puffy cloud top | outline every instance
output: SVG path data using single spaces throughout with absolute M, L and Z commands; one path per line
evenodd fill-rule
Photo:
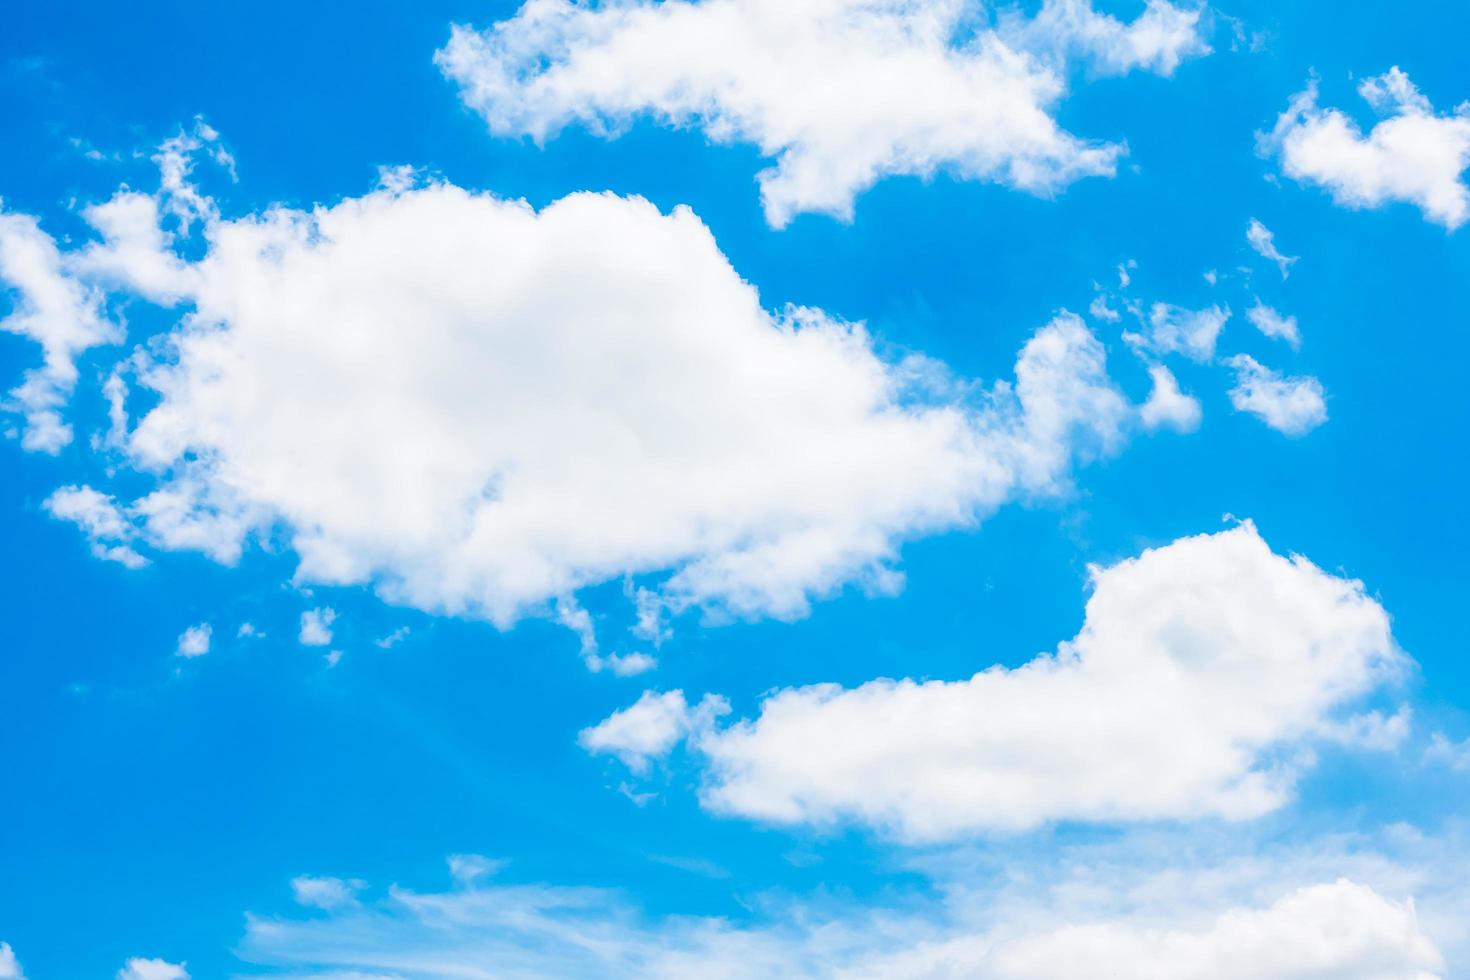
M 643 115 L 668 125 L 698 127 L 718 142 L 751 142 L 776 163 L 759 177 L 767 218 L 778 227 L 807 210 L 849 217 L 855 196 L 886 175 L 926 175 L 942 168 L 966 178 L 996 181 L 1034 193 L 1049 194 L 1082 176 L 1112 174 L 1122 146 L 1081 140 L 1060 128 L 1050 112 L 1065 90 L 1066 61 L 1077 57 L 1104 73 L 1143 68 L 1169 74 L 1184 57 L 1209 51 L 1200 34 L 1200 12 L 1153 0 L 1138 19 L 1126 25 L 1079 0 L 1048 0 L 1032 21 L 1010 16 L 993 26 L 977 0 L 689 0 L 628 0 L 590 5 L 561 0 L 530 0 L 512 17 L 484 31 L 457 26 L 437 62 L 495 134 L 547 138 L 574 121 L 609 135 Z

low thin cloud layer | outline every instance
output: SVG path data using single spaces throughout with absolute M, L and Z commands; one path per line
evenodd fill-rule
M 804 211 L 851 217 L 854 197 L 885 176 L 951 173 L 961 178 L 992 181 L 1035 194 L 1050 195 L 1083 176 L 1112 176 L 1124 146 L 1079 138 L 1060 128 L 1052 113 L 1065 93 L 1069 62 L 1076 60 L 1102 75 L 1141 69 L 1169 75 L 1183 59 L 1208 52 L 1199 10 L 1156 0 L 1127 25 L 1079 0 L 1047 0 L 1033 20 L 1010 14 L 992 26 L 987 10 L 975 0 L 671 0 L 661 3 L 632 0 L 590 6 L 559 0 L 531 0 L 513 16 L 483 31 L 457 25 L 436 62 L 494 134 L 546 140 L 573 123 L 611 137 L 643 117 L 668 126 L 698 128 L 716 143 L 752 143 L 775 164 L 758 176 L 767 220 L 779 228 Z
M 127 502 L 84 486 L 54 496 L 51 511 L 81 525 L 105 556 L 132 562 L 140 547 L 193 550 L 232 564 L 253 540 L 284 540 L 299 555 L 298 580 L 324 584 L 372 584 L 388 599 L 434 612 L 476 615 L 506 626 L 590 585 L 633 575 L 661 575 L 655 590 L 637 593 L 650 636 L 662 615 L 697 607 L 733 616 L 801 617 L 811 600 L 851 584 L 891 593 L 902 579 L 893 566 L 904 539 L 972 524 L 1008 500 L 1064 491 L 1073 463 L 1120 446 L 1134 413 L 1107 375 L 1103 346 L 1078 317 L 1061 313 L 1019 352 L 1014 381 L 982 386 L 953 377 L 929 358 L 882 358 L 864 328 L 807 307 L 768 311 L 721 254 L 707 228 L 684 207 L 665 214 L 641 199 L 577 193 L 541 210 L 448 184 L 394 186 L 309 212 L 278 208 L 232 221 L 195 193 L 188 201 L 203 236 L 202 257 L 187 262 L 158 228 L 159 215 L 177 210 L 167 189 L 154 199 L 126 190 L 102 208 L 130 210 L 130 221 L 104 221 L 71 273 L 85 284 L 180 309 L 180 326 L 128 359 L 127 382 L 153 402 L 130 426 L 127 391 L 118 392 L 109 444 L 126 467 L 157 480 L 154 490 Z
M 1282 172 L 1290 178 L 1324 187 L 1339 206 L 1370 209 L 1395 201 L 1416 205 L 1427 219 L 1454 231 L 1470 217 L 1470 190 L 1462 176 L 1470 165 L 1470 102 L 1461 103 L 1452 113 L 1440 114 L 1397 65 L 1383 75 L 1365 79 L 1358 87 L 1358 93 L 1382 118 L 1366 135 L 1355 121 L 1340 109 L 1320 107 L 1317 81 L 1295 96 L 1270 133 L 1261 142 L 1263 151 L 1279 156 Z
M 932 841 L 989 831 L 1016 831 L 1059 820 L 1108 821 L 1257 817 L 1287 803 L 1316 741 L 1341 739 L 1344 718 L 1362 698 L 1395 681 L 1405 661 L 1391 637 L 1388 616 L 1357 582 L 1328 575 L 1303 558 L 1277 556 L 1249 523 L 1219 533 L 1186 538 L 1094 572 L 1083 629 L 1055 652 L 1013 669 L 993 667 L 962 681 L 875 680 L 851 689 L 829 684 L 781 690 L 764 700 L 757 717 L 720 728 L 709 717 L 689 722 L 689 743 L 704 770 L 703 804 L 713 811 L 775 824 L 863 824 L 910 842 Z M 606 738 L 595 750 L 621 751 Z
M 1256 860 L 1253 867 L 1157 865 L 1128 875 L 1109 870 L 1108 856 L 1093 854 L 1097 871 L 1076 863 L 1057 876 L 1055 859 L 1038 863 L 1035 876 L 997 876 L 997 886 L 975 890 L 944 886 L 944 898 L 895 908 L 811 905 L 766 896 L 748 923 L 698 916 L 651 918 L 618 893 L 599 889 L 475 880 L 446 891 L 417 892 L 394 885 L 382 900 L 312 918 L 249 917 L 240 952 L 272 976 L 309 976 L 335 980 L 381 974 L 431 980 L 470 976 L 536 978 L 838 978 L 842 980 L 952 980 L 963 976 L 1001 980 L 1075 980 L 1082 962 L 1092 975 L 1158 980 L 1303 980 L 1439 980 L 1445 960 L 1411 902 L 1346 877 L 1298 884 L 1302 872 Z M 1325 863 L 1353 866 L 1391 884 L 1406 874 L 1379 862 L 1336 858 Z

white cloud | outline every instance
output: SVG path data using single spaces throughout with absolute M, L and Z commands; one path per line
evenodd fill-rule
M 1325 393 L 1318 379 L 1308 376 L 1286 377 L 1256 361 L 1248 355 L 1242 354 L 1231 358 L 1226 362 L 1236 370 L 1236 384 L 1228 393 L 1235 410 L 1256 415 L 1270 427 L 1290 436 L 1301 436 L 1327 421 Z
M 1106 297 L 1098 294 L 1089 304 L 1088 311 L 1094 318 L 1111 323 L 1115 323 L 1121 320 L 1121 314 L 1116 310 L 1111 308 Z
M 613 714 L 597 725 L 580 732 L 579 742 L 589 752 L 614 754 L 635 773 L 646 774 L 651 759 L 667 755 L 678 743 L 691 735 L 707 730 L 716 719 L 729 711 L 729 704 L 720 696 L 707 696 L 696 705 L 690 707 L 680 689 L 660 694 L 647 692 L 634 704 Z
M 99 295 L 69 276 L 65 259 L 52 237 L 42 230 L 34 217 L 0 211 L 0 286 L 11 291 L 12 309 L 0 322 L 0 330 L 28 337 L 42 348 L 43 366 L 27 372 L 20 386 L 9 392 L 13 402 L 0 408 L 21 413 L 26 423 L 21 442 L 24 449 L 55 454 L 72 441 L 73 433 L 60 414 L 77 381 L 76 357 L 89 348 L 118 341 L 121 333 L 101 316 Z
M 1248 242 L 1259 255 L 1277 264 L 1283 280 L 1288 277 L 1289 267 L 1300 258 L 1295 256 L 1286 256 L 1279 251 L 1274 240 L 1274 235 L 1259 219 L 1252 218 L 1249 223 L 1246 235 Z
M 1284 340 L 1294 348 L 1300 347 L 1300 335 L 1296 316 L 1285 316 L 1274 309 L 1257 301 L 1247 312 L 1247 318 L 1263 335 L 1271 338 Z
M 658 663 L 656 658 L 641 652 L 632 652 L 626 654 L 605 656 L 602 662 L 614 675 L 622 677 L 635 676 L 656 669 Z
M 93 555 L 101 559 L 116 562 L 134 570 L 149 564 L 148 559 L 137 552 L 130 543 L 137 537 L 137 529 L 118 506 L 115 499 L 88 486 L 72 486 L 61 487 L 51 494 L 42 505 L 55 518 L 68 521 L 78 526 L 88 538 Z
M 513 16 L 482 32 L 458 25 L 435 60 L 494 134 L 544 140 L 577 122 L 602 135 L 616 134 L 643 116 L 669 126 L 698 128 L 717 143 L 751 143 L 776 164 L 758 176 L 769 223 L 781 227 L 799 212 L 821 212 L 849 218 L 855 196 L 885 176 L 950 172 L 962 178 L 995 181 L 1032 193 L 1051 194 L 1084 175 L 1112 175 L 1123 146 L 1081 140 L 1060 128 L 1051 112 L 1065 93 L 1068 56 L 1078 56 L 1103 74 L 1142 68 L 1169 74 L 1182 58 L 1209 50 L 1199 35 L 1199 12 L 1151 0 L 1144 14 L 1127 26 L 1077 0 L 1048 0 L 1032 23 L 1009 17 L 997 28 L 977 0 L 677 0 L 586 5 L 558 0 L 531 0 Z
M 366 887 L 366 882 L 354 879 L 349 881 L 333 877 L 298 876 L 290 882 L 294 899 L 299 905 L 325 910 L 339 909 L 357 904 L 357 893 Z
M 1151 365 L 1149 371 L 1152 381 L 1152 389 L 1149 397 L 1140 410 L 1140 418 L 1147 429 L 1168 427 L 1180 432 L 1190 432 L 1197 428 L 1201 420 L 1202 410 L 1197 399 L 1181 391 L 1173 374 L 1163 365 Z
M 5 942 L 0 942 L 0 980 L 24 980 L 24 974 L 11 946 Z
M 407 626 L 397 627 L 397 629 L 375 641 L 375 645 L 382 649 L 389 649 L 406 639 L 410 634 L 410 630 Z
M 147 284 L 157 264 L 131 259 L 140 292 L 187 308 L 180 326 L 136 356 L 136 382 L 158 401 L 118 442 L 123 462 L 158 482 L 142 499 L 115 506 L 154 548 L 199 550 L 224 563 L 236 561 L 251 538 L 284 542 L 297 552 L 299 582 L 374 585 L 385 598 L 433 612 L 483 616 L 505 627 L 591 585 L 639 574 L 660 576 L 633 591 L 653 638 L 662 615 L 696 607 L 724 615 L 801 617 L 812 600 L 853 583 L 880 594 L 900 586 L 893 564 L 905 539 L 973 523 L 1009 500 L 1065 491 L 1073 462 L 1119 446 L 1132 412 L 1106 374 L 1103 347 L 1077 317 L 1064 313 L 1037 332 L 1018 357 L 1015 381 L 985 387 L 949 376 L 930 359 L 882 359 L 864 329 L 801 306 L 769 313 L 687 208 L 665 215 L 643 200 L 578 193 L 540 210 L 438 183 L 417 189 L 383 190 L 308 213 L 281 208 L 231 221 L 202 208 L 203 258 L 184 263 L 166 290 Z
M 1197 362 L 1207 362 L 1213 359 L 1219 335 L 1232 314 L 1229 308 L 1216 305 L 1201 310 L 1192 310 L 1166 303 L 1156 303 L 1151 307 L 1145 333 L 1124 333 L 1124 339 L 1135 348 L 1161 355 L 1177 353 Z
M 758 902 L 748 925 L 698 915 L 651 919 L 618 894 L 596 889 L 546 885 L 474 884 L 438 893 L 394 888 L 383 903 L 308 919 L 249 918 L 241 952 L 245 958 L 329 980 L 384 974 L 434 980 L 462 977 L 576 978 L 831 978 L 835 980 L 953 980 L 962 976 L 998 980 L 1070 980 L 1083 975 L 1149 980 L 1437 980 L 1446 964 L 1411 902 L 1392 899 L 1366 884 L 1345 879 L 1297 886 L 1261 882 L 1262 897 L 1231 894 L 1223 904 L 1213 883 L 1239 874 L 1223 868 L 1201 868 L 1202 881 L 1189 876 L 1189 868 L 1155 870 L 1131 887 L 1075 867 L 1069 876 L 1050 884 L 1029 874 L 978 894 L 953 893 L 944 901 L 895 909 L 819 906 L 769 899 Z
M 1444 962 L 1434 944 L 1421 931 L 1412 904 L 1391 902 L 1365 886 L 1341 880 L 1295 890 L 1264 908 L 1232 908 L 1195 927 L 1143 927 L 1126 921 L 1071 925 L 990 946 L 969 937 L 898 954 L 868 974 L 873 977 L 950 977 L 959 975 L 952 967 L 961 963 L 985 976 L 1015 980 L 1076 980 L 1079 964 L 1087 964 L 1087 977 L 1126 977 L 1130 980 L 1237 980 L 1241 978 L 1330 978 L 1334 980 L 1433 980 Z
M 176 655 L 180 657 L 191 658 L 202 656 L 208 653 L 210 649 L 212 630 L 212 626 L 206 622 L 186 629 L 179 637 L 177 642 Z
M 1002 35 L 1015 48 L 1041 55 L 1049 55 L 1052 62 L 1061 63 L 1073 57 L 1082 60 L 1098 73 L 1123 74 L 1136 69 L 1148 70 L 1169 77 L 1186 58 L 1211 53 L 1202 35 L 1204 5 L 1183 7 L 1159 0 L 1147 0 L 1143 14 L 1127 25 L 1112 16 L 1096 12 L 1088 0 L 1045 0 L 1034 17 L 1027 19 L 1014 7 L 1002 12 L 1000 27 Z
M 963 681 L 874 680 L 853 689 L 827 684 L 778 691 L 763 702 L 758 717 L 723 728 L 684 726 L 706 772 L 700 799 L 711 810 L 778 824 L 860 822 L 910 841 L 937 840 L 992 830 L 1011 831 L 1059 820 L 1109 821 L 1219 817 L 1237 821 L 1269 812 L 1287 802 L 1313 742 L 1339 738 L 1343 709 L 1396 678 L 1404 660 L 1391 637 L 1387 615 L 1358 582 L 1329 576 L 1304 559 L 1276 556 L 1249 523 L 1216 534 L 1187 538 L 1094 572 L 1084 625 L 1073 640 L 1017 669 L 993 667 Z M 639 748 L 640 763 L 677 742 L 676 725 Z
M 469 885 L 500 872 L 507 864 L 505 860 L 491 858 L 477 854 L 455 854 L 448 857 L 446 862 L 451 877 L 457 882 L 464 885 Z
M 1454 771 L 1470 771 L 1470 738 L 1456 742 L 1451 740 L 1441 732 L 1434 732 L 1425 754 L 1426 761 L 1443 765 Z
M 185 968 L 185 964 L 173 964 L 161 959 L 131 958 L 117 974 L 117 980 L 190 980 L 190 975 Z
M 1362 81 L 1357 92 L 1384 117 L 1365 135 L 1356 122 L 1338 109 L 1320 109 L 1316 81 L 1294 97 L 1270 134 L 1262 139 L 1262 150 L 1279 155 L 1283 172 L 1294 179 L 1323 186 L 1340 206 L 1371 209 L 1396 200 L 1417 205 L 1427 219 L 1455 230 L 1470 216 L 1470 189 L 1461 177 L 1470 163 L 1470 102 L 1460 104 L 1452 114 L 1439 115 L 1402 71 L 1394 66 L 1388 73 Z
M 326 646 L 332 642 L 333 634 L 331 627 L 337 616 L 335 610 L 330 608 L 317 608 L 302 613 L 298 639 L 301 644 L 309 646 Z

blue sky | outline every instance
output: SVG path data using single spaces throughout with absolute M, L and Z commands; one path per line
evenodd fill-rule
M 0 650 L 0 977 L 901 976 L 1066 977 L 1087 961 L 1138 977 L 1449 978 L 1470 972 L 1470 893 L 1450 872 L 1470 846 L 1470 683 L 1463 624 L 1470 230 L 1470 80 L 1455 42 L 1470 29 L 1463 5 L 1043 3 L 996 11 L 966 2 L 629 3 L 253 5 L 249 11 L 56 3 L 13 9 L 0 39 L 0 373 L 4 381 Z M 1295 341 L 1257 329 L 1251 310 L 1295 318 Z

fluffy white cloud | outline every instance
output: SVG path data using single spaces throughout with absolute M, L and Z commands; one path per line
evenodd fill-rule
M 0 942 L 0 980 L 24 980 L 23 972 L 11 946 L 5 942 Z
M 1323 186 L 1339 205 L 1356 208 L 1373 208 L 1394 200 L 1416 204 L 1427 219 L 1454 230 L 1470 216 L 1470 189 L 1461 176 L 1470 165 L 1470 102 L 1460 104 L 1452 114 L 1437 115 L 1429 101 L 1396 66 L 1386 74 L 1362 81 L 1357 92 L 1384 117 L 1365 135 L 1356 122 L 1338 109 L 1319 107 L 1316 81 L 1293 99 L 1261 146 L 1265 152 L 1279 154 L 1283 172 L 1291 178 Z
M 347 880 L 331 877 L 298 876 L 290 882 L 294 899 L 299 905 L 326 910 L 337 909 L 357 904 L 357 893 L 366 887 L 366 883 L 357 879 Z
M 827 684 L 778 691 L 763 702 L 758 717 L 725 727 L 691 727 L 690 742 L 707 770 L 701 800 L 712 810 L 780 824 L 860 822 L 915 842 L 995 830 L 1017 830 L 1056 820 L 1112 821 L 1217 816 L 1236 821 L 1269 812 L 1288 800 L 1314 740 L 1337 739 L 1346 708 L 1395 678 L 1405 660 L 1391 638 L 1388 616 L 1357 582 L 1330 576 L 1302 558 L 1276 556 L 1249 523 L 1215 534 L 1186 538 L 1107 568 L 1096 568 L 1083 627 L 1073 640 L 1017 669 L 993 667 L 962 681 L 875 680 L 853 689 Z
M 1228 393 L 1235 410 L 1256 415 L 1270 427 L 1290 436 L 1301 436 L 1327 421 L 1324 389 L 1318 379 L 1308 376 L 1288 377 L 1262 365 L 1248 355 L 1242 354 L 1231 358 L 1226 362 L 1236 370 L 1236 384 Z
M 469 976 L 535 978 L 833 978 L 837 980 L 1072 980 L 1081 975 L 1151 980 L 1437 980 L 1445 962 L 1410 902 L 1393 900 L 1366 885 L 1345 879 L 1296 887 L 1266 886 L 1267 898 L 1219 906 L 1211 888 L 1180 873 L 1155 872 L 1130 891 L 1082 875 L 1039 888 L 1034 884 L 902 910 L 818 907 L 768 900 L 758 904 L 754 922 L 740 927 L 724 919 L 687 916 L 651 919 L 614 892 L 565 886 L 462 883 L 450 891 L 421 893 L 395 887 L 383 903 L 310 919 L 249 918 L 241 952 L 247 959 L 334 980 L 380 973 L 426 980 Z M 1216 881 L 1222 869 L 1200 869 Z
M 205 623 L 187 628 L 178 638 L 176 650 L 176 655 L 185 658 L 193 658 L 205 655 L 209 652 L 211 643 L 212 629 L 211 624 Z
M 76 524 L 88 538 L 93 555 L 104 560 L 113 561 L 132 569 L 137 569 L 148 564 L 148 560 L 135 550 L 131 543 L 137 536 L 137 529 L 120 508 L 114 498 L 86 486 L 72 486 L 61 487 L 49 496 L 42 506 L 54 517 Z
M 298 638 L 300 643 L 309 646 L 326 646 L 332 642 L 333 634 L 331 627 L 337 616 L 335 610 L 330 608 L 316 608 L 302 613 Z
M 1007 500 L 1064 490 L 1073 461 L 1117 447 L 1133 413 L 1106 374 L 1103 347 L 1078 318 L 1064 313 L 1040 330 L 1019 354 L 1014 381 L 980 387 L 921 357 L 882 359 L 863 328 L 803 307 L 767 312 L 688 209 L 663 214 L 643 200 L 579 193 L 540 210 L 440 183 L 417 188 L 402 184 L 308 213 L 282 208 L 231 221 L 198 204 L 203 258 L 186 262 L 156 237 L 112 263 L 104 255 L 145 239 L 140 227 L 83 249 L 112 288 L 184 308 L 181 326 L 127 361 L 136 386 L 157 396 L 154 408 L 111 440 L 123 462 L 158 481 L 143 498 L 111 505 L 118 536 L 129 523 L 151 547 L 196 550 L 232 563 L 253 537 L 285 542 L 299 555 L 298 580 L 328 584 L 375 584 L 384 597 L 430 611 L 483 616 L 503 625 L 548 609 L 583 586 L 639 574 L 659 579 L 634 591 L 648 636 L 657 638 L 659 616 L 694 607 L 741 616 L 800 617 L 812 599 L 853 583 L 880 593 L 899 587 L 893 564 L 904 539 L 973 523 Z M 608 666 L 629 671 L 649 666 L 637 657 Z
M 1294 348 L 1300 347 L 1300 335 L 1297 321 L 1294 316 L 1285 316 L 1274 309 L 1257 301 L 1247 312 L 1247 318 L 1263 335 L 1271 338 L 1284 340 Z
M 1001 11 L 999 33 L 1014 48 L 1041 56 L 1058 65 L 1073 57 L 1084 61 L 1094 72 L 1120 74 L 1139 69 L 1170 76 L 1185 59 L 1211 52 L 1203 36 L 1204 5 L 1179 6 L 1159 0 L 1147 0 L 1143 13 L 1129 24 L 1095 10 L 1089 0 L 1044 0 L 1034 17 L 1025 18 L 1016 6 Z
M 1122 146 L 1082 140 L 1061 129 L 1050 113 L 1065 92 L 1067 56 L 1077 55 L 1102 73 L 1144 68 L 1168 74 L 1184 57 L 1209 50 L 1200 36 L 1199 11 L 1150 0 L 1144 15 L 1126 25 L 1078 0 L 1047 0 L 1034 22 L 1012 17 L 995 26 L 979 0 L 667 0 L 626 0 L 589 6 L 564 0 L 528 0 L 516 14 L 482 32 L 458 25 L 435 60 L 495 134 L 546 139 L 574 122 L 607 136 L 646 116 L 666 125 L 699 128 L 715 141 L 752 143 L 776 165 L 758 175 L 767 218 L 776 227 L 809 210 L 850 217 L 854 197 L 886 175 L 929 175 L 941 169 L 964 178 L 996 181 L 1033 193 L 1048 194 L 1083 176 L 1113 174 Z
M 1218 337 L 1232 314 L 1228 307 L 1214 306 L 1198 310 L 1192 310 L 1166 303 L 1154 303 L 1150 310 L 1143 333 L 1126 333 L 1123 338 L 1137 349 L 1161 355 L 1181 354 L 1196 362 L 1208 362 L 1214 358 Z
M 1198 427 L 1202 414 L 1201 406 L 1197 399 L 1181 391 L 1173 374 L 1164 365 L 1151 365 L 1149 371 L 1152 381 L 1152 391 L 1139 412 L 1143 424 L 1150 429 L 1166 427 L 1182 432 L 1192 431 Z
M 119 340 L 119 331 L 101 316 L 99 294 L 70 276 L 67 261 L 52 238 L 42 230 L 34 217 L 0 211 L 0 286 L 10 290 L 11 312 L 0 321 L 0 329 L 30 338 L 42 348 L 43 366 L 27 372 L 21 385 L 9 392 L 13 402 L 3 407 L 23 414 L 26 426 L 20 440 L 25 449 L 55 454 L 72 440 L 72 430 L 60 414 L 77 380 L 76 357 L 86 349 Z
M 597 725 L 580 732 L 579 743 L 590 752 L 614 754 L 635 773 L 646 773 L 651 759 L 667 755 L 677 743 L 693 734 L 708 730 L 717 718 L 729 712 L 729 703 L 719 696 L 708 695 L 696 705 L 689 705 L 680 689 L 660 694 L 648 691 L 632 706 L 618 711 Z
M 1274 240 L 1274 235 L 1259 219 L 1251 218 L 1246 233 L 1247 240 L 1253 249 L 1261 256 L 1277 264 L 1283 280 L 1287 279 L 1290 267 L 1300 257 L 1283 255 L 1278 249 Z
M 185 964 L 173 964 L 161 959 L 131 958 L 117 974 L 117 980 L 190 980 L 190 975 L 185 968 Z

